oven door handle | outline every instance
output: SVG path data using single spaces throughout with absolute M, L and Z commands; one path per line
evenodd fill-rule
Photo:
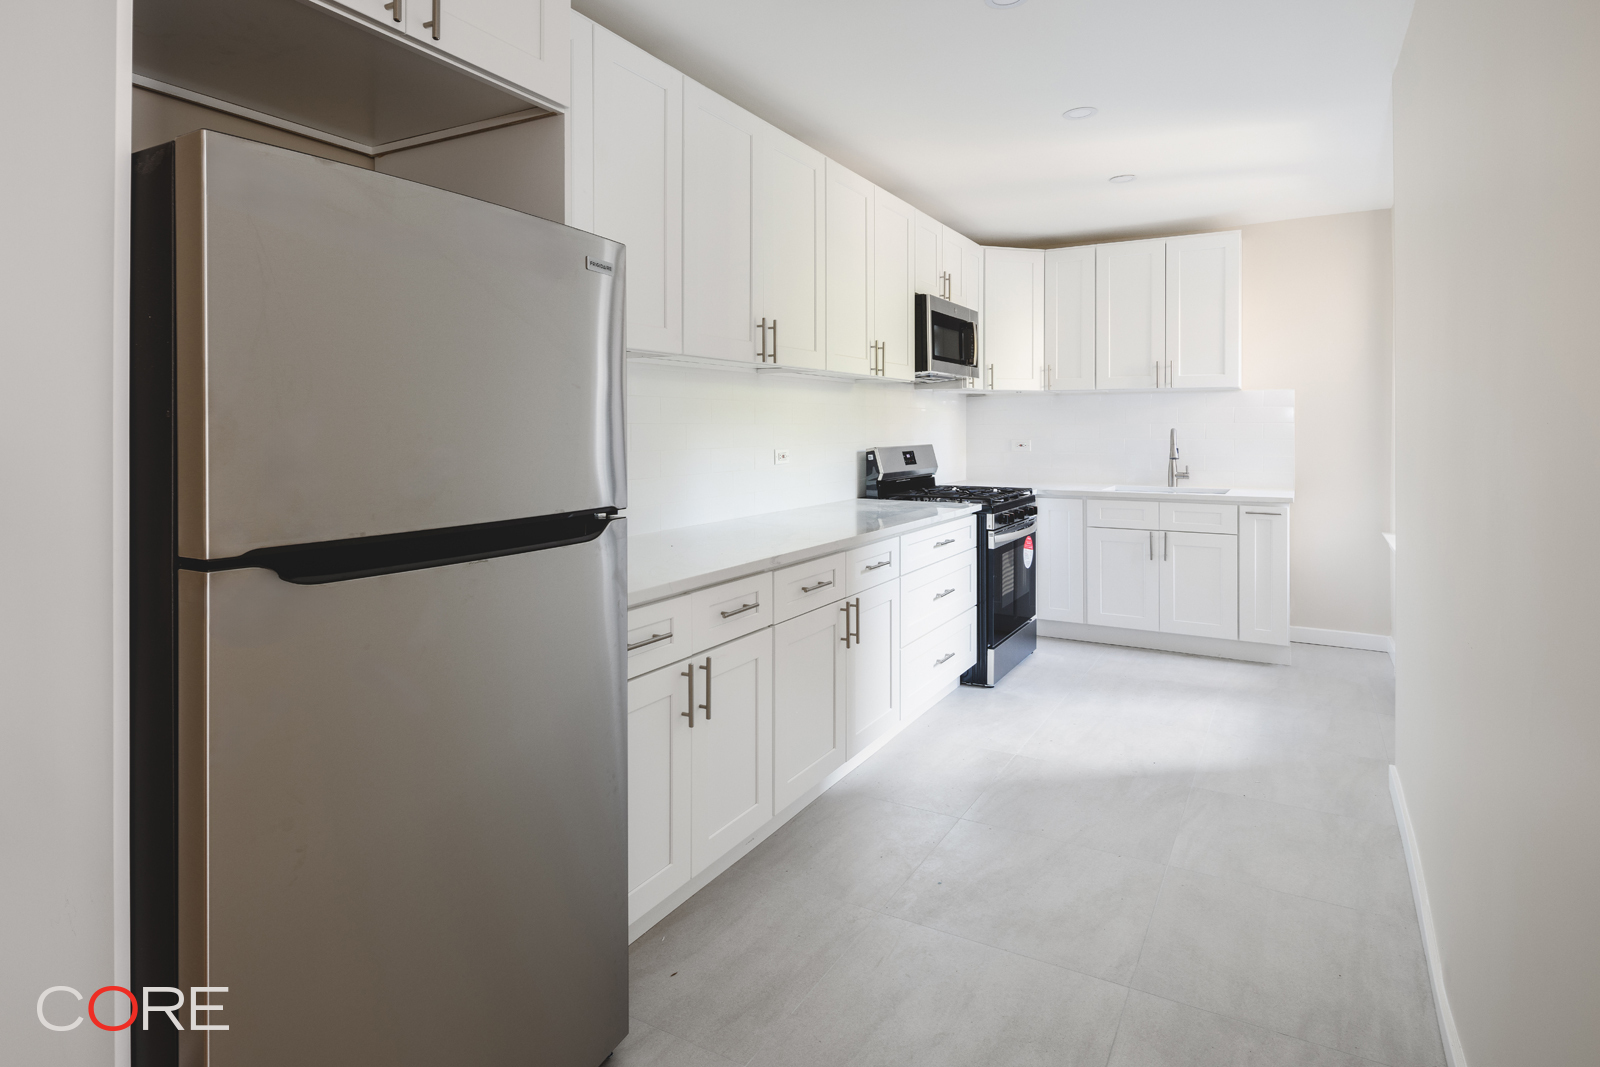
M 1000 535 L 993 533 L 989 534 L 989 548 L 993 550 L 1017 541 L 1034 532 L 1037 525 L 1036 520 L 1023 528 Z

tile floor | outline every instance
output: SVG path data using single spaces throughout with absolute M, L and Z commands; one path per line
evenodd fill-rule
M 632 946 L 630 1035 L 610 1063 L 616 1067 L 820 1067 L 1060 1065 L 1075 1067 L 1435 1067 L 1444 1061 L 1386 776 L 1392 753 L 1393 680 L 1386 655 L 1296 644 L 1293 667 L 1265 666 L 1043 639 L 1038 652 L 994 690 L 959 689 L 732 868 Z

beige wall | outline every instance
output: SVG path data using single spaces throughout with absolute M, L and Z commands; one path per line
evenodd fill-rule
M 113 981 L 126 986 L 126 570 L 126 344 L 129 34 L 129 0 L 52 0 L 48 3 L 6 5 L 9 52 L 0 67 L 0 93 L 7 102 L 0 224 L 0 486 L 4 487 L 0 536 L 0 1000 L 0 1059 L 9 1064 L 110 1065 L 119 1040 L 86 1022 L 67 1034 L 48 1031 L 33 1017 L 36 999 L 49 985 L 68 984 L 85 995 Z M 51 1003 L 63 1023 L 80 1014 L 81 1006 L 66 996 Z
M 1600 555 L 1593 532 L 1600 528 L 1600 334 L 1596 330 L 1600 270 L 1600 5 L 1590 0 L 1419 0 L 1395 79 L 1395 253 L 1397 606 L 1397 760 L 1427 881 L 1447 996 L 1470 1067 L 1591 1067 L 1600 1062 L 1600 620 Z
M 1295 391 L 1295 501 L 1292 520 L 1292 622 L 1295 626 L 1383 635 L 1391 634 L 1390 551 L 1380 534 L 1391 529 L 1391 415 L 1390 212 L 1385 210 L 1316 217 L 1244 227 L 1243 232 L 1243 371 L 1245 388 Z

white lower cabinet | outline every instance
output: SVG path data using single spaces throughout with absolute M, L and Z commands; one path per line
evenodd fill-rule
M 1036 579 L 1038 617 L 1043 620 L 1080 623 L 1084 621 L 1084 591 L 1085 553 L 1084 549 L 1085 509 L 1083 500 L 1070 498 L 1039 498 L 1037 502 L 1040 551 Z
M 1286 508 L 1255 506 L 1240 507 L 1239 531 L 1239 636 L 1241 640 L 1286 646 L 1290 641 L 1289 577 L 1289 516 Z
M 774 815 L 772 779 L 773 677 L 772 632 L 765 629 L 712 649 L 690 661 L 698 671 L 694 710 L 699 718 L 691 720 L 691 844 L 692 872 L 697 875 Z
M 862 593 L 850 601 L 853 627 L 847 649 L 848 721 L 848 753 L 852 757 L 898 724 L 899 716 L 898 651 L 900 647 L 900 606 L 899 583 L 886 583 Z
M 1232 640 L 1238 638 L 1238 539 L 1234 535 L 1162 531 L 1156 535 L 1160 542 L 1161 568 L 1160 631 Z
M 1086 536 L 1086 623 L 1154 631 L 1160 629 L 1160 563 L 1156 556 L 1156 542 L 1160 535 L 1156 531 L 1089 527 Z
M 845 640 L 849 627 L 848 600 L 812 610 L 777 625 L 773 630 L 774 654 L 773 750 L 774 770 L 774 810 L 782 811 L 847 760 L 845 736 L 848 698 L 848 670 Z
M 773 635 L 770 627 L 629 681 L 628 729 L 629 827 L 629 922 L 633 922 L 770 820 L 773 814 Z
M 691 736 L 687 716 L 689 709 L 687 671 L 693 661 L 683 661 L 630 680 L 628 688 L 628 862 L 629 920 L 631 924 L 691 878 L 690 785 Z

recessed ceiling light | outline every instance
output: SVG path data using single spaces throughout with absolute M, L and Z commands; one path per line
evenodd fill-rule
M 1113 183 L 1126 183 L 1134 181 L 1137 175 L 1131 174 L 1119 174 L 1108 179 Z
M 1025 0 L 985 0 L 986 5 L 993 8 L 1004 9 L 1019 6 Z
M 1069 120 L 1078 120 L 1090 118 L 1097 114 L 1098 110 L 1097 107 L 1087 106 L 1072 108 L 1064 112 L 1062 117 Z

